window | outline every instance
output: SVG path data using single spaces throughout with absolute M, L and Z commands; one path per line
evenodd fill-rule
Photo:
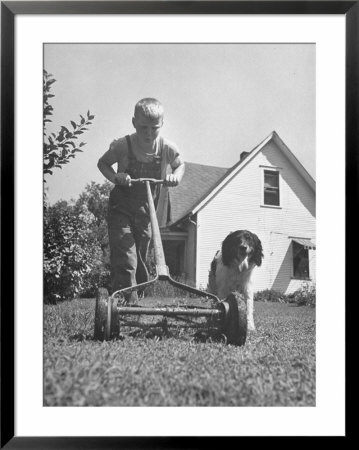
M 264 205 L 279 206 L 280 204 L 279 179 L 279 171 L 269 170 L 264 170 Z
M 293 241 L 292 243 L 293 247 L 293 277 L 301 279 L 309 279 L 309 253 L 307 248 L 297 242 Z

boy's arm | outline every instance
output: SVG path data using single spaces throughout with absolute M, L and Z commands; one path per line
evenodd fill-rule
M 112 165 L 118 162 L 116 156 L 111 151 L 107 151 L 99 160 L 97 166 L 100 171 L 106 179 L 115 184 L 124 185 L 130 185 L 131 179 L 129 175 L 123 172 L 117 173 L 113 169 Z
M 185 165 L 183 161 L 181 160 L 179 156 L 174 160 L 174 161 L 171 166 L 172 168 L 172 172 L 171 174 L 167 174 L 165 180 L 165 185 L 168 186 L 177 186 L 181 181 L 185 172 Z

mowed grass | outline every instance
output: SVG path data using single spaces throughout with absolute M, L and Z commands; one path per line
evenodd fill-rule
M 194 330 L 188 330 L 171 337 L 146 336 L 142 333 L 135 335 L 126 335 L 123 339 L 109 342 L 100 342 L 92 340 L 94 319 L 95 301 L 82 299 L 44 307 L 44 406 L 315 406 L 315 309 L 307 306 L 298 307 L 285 304 L 255 302 L 256 332 L 249 333 L 245 346 L 240 348 L 222 343 L 196 342 L 193 338 Z

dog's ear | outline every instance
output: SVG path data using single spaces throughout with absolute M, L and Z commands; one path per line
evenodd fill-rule
M 253 253 L 251 257 L 251 260 L 258 266 L 262 265 L 262 260 L 264 256 L 263 254 L 263 250 L 262 245 L 260 240 L 256 234 L 252 233 L 253 245 Z
M 237 252 L 237 248 L 235 240 L 235 233 L 230 233 L 224 240 L 222 244 L 222 261 L 224 265 L 229 266 L 234 259 L 235 259 Z
M 216 277 L 217 261 L 216 257 L 218 253 L 218 251 L 216 255 L 214 258 L 211 263 L 208 280 L 207 290 L 211 293 L 216 295 L 217 293 Z
M 210 270 L 211 272 L 215 274 L 216 273 L 217 263 L 216 257 L 215 257 L 214 257 L 211 263 Z M 218 252 L 217 251 L 216 255 L 217 257 Z

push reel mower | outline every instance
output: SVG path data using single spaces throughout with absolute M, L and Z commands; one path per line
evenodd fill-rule
M 220 301 L 218 297 L 212 294 L 179 282 L 173 279 L 166 264 L 162 242 L 153 199 L 149 183 L 162 184 L 164 180 L 157 180 L 149 178 L 132 179 L 130 183 L 145 183 L 147 192 L 151 224 L 156 272 L 155 277 L 149 281 L 116 291 L 110 297 L 106 288 L 98 288 L 96 299 L 94 339 L 99 340 L 109 340 L 118 338 L 123 327 L 156 328 L 160 327 L 166 331 L 171 327 L 197 329 L 197 334 L 202 332 L 207 336 L 217 338 L 223 338 L 226 343 L 240 346 L 245 344 L 247 333 L 247 324 L 246 303 L 240 294 L 236 292 L 231 293 L 225 300 Z M 168 283 L 178 289 L 191 294 L 186 300 L 179 305 L 169 305 L 161 300 L 160 306 L 143 306 L 139 304 L 128 304 L 124 301 L 125 295 L 135 291 L 141 291 L 156 283 Z M 143 316 L 162 317 L 161 321 L 154 323 L 142 323 Z M 209 303 L 208 307 L 202 306 L 205 302 Z M 197 300 L 201 300 L 199 306 Z

